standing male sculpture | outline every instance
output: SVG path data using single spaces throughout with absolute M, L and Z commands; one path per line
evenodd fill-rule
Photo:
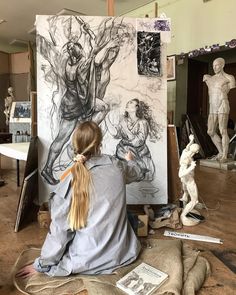
M 227 161 L 228 150 L 229 144 L 229 139 L 227 131 L 227 127 L 230 108 L 228 98 L 228 94 L 231 89 L 236 87 L 235 82 L 235 77 L 224 72 L 225 59 L 221 58 L 218 58 L 213 61 L 213 68 L 215 75 L 204 75 L 203 80 L 207 84 L 208 88 L 209 98 L 209 107 L 208 126 L 208 130 L 207 132 L 211 138 L 218 151 L 218 153 L 214 159 L 215 159 L 222 163 Z M 217 133 L 218 127 L 220 132 L 221 138 Z

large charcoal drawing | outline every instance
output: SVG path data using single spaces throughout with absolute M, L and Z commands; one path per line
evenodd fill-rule
M 161 64 L 165 62 L 165 49 L 161 50 L 160 43 L 160 35 L 153 27 L 154 32 L 150 33 L 142 31 L 142 38 L 150 36 L 154 39 L 151 52 L 158 53 L 158 63 L 147 69 L 156 73 L 145 76 L 139 76 L 136 66 L 141 64 L 137 56 L 137 33 L 135 27 L 135 19 L 104 17 L 56 16 L 37 16 L 37 55 L 38 77 L 38 132 L 41 144 L 39 152 L 40 188 L 40 197 L 45 200 L 49 191 L 53 189 L 58 182 L 63 171 L 73 163 L 73 150 L 70 143 L 71 136 L 77 124 L 86 120 L 93 120 L 101 126 L 104 136 L 102 152 L 112 154 L 123 161 L 125 153 L 129 150 L 133 152 L 136 161 L 142 172 L 137 182 L 127 186 L 127 203 L 165 203 L 167 199 L 166 140 L 166 82 L 165 77 L 151 77 L 156 74 L 160 75 Z

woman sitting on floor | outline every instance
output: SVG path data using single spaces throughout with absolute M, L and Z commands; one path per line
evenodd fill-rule
M 102 138 L 101 130 L 95 122 L 83 122 L 74 132 L 72 142 L 75 153 L 75 164 L 64 174 L 58 187 L 55 191 L 50 201 L 52 222 L 50 226 L 50 230 L 43 245 L 40 257 L 35 260 L 34 264 L 23 267 L 18 273 L 17 277 L 27 277 L 37 272 L 42 272 L 50 276 L 67 276 L 74 273 L 89 274 L 108 274 L 120 267 L 131 263 L 136 259 L 140 251 L 140 244 L 127 219 L 126 206 L 126 184 L 138 180 L 141 172 L 139 167 L 133 160 L 133 156 L 129 151 L 126 156 L 126 161 L 120 161 L 111 156 L 101 154 L 100 150 Z

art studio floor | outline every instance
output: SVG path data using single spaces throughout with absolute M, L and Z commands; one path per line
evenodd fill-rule
M 208 208 L 200 211 L 206 217 L 206 221 L 194 227 L 186 227 L 178 231 L 215 237 L 225 240 L 222 245 L 203 242 L 191 241 L 187 241 L 187 243 L 200 250 L 209 261 L 212 269 L 212 275 L 208 278 L 200 292 L 197 294 L 204 295 L 230 295 L 236 294 L 236 278 L 235 273 L 220 260 L 218 259 L 216 255 L 224 256 L 225 260 L 231 264 L 231 269 L 236 269 L 236 202 L 235 198 L 236 194 L 236 171 L 226 171 L 203 167 L 196 167 L 196 181 L 198 185 L 200 202 L 204 201 Z M 2 167 L 1 176 L 6 182 L 5 186 L 0 187 L 0 288 L 0 295 L 20 295 L 21 293 L 15 289 L 12 283 L 11 274 L 11 270 L 15 262 L 21 251 L 29 247 L 40 247 L 44 240 L 47 230 L 40 229 L 37 222 L 32 223 L 17 233 L 14 232 L 14 228 L 18 199 L 20 192 L 20 188 L 17 188 L 16 179 L 16 171 L 14 167 L 9 168 L 13 164 L 6 158 L 2 160 Z M 166 227 L 156 231 L 150 238 L 169 238 L 163 237 L 163 233 Z M 21 162 L 21 175 L 23 172 L 23 162 Z

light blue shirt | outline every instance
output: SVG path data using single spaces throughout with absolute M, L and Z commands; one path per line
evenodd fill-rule
M 72 174 L 69 174 L 59 185 L 50 201 L 52 223 L 51 221 L 50 230 L 43 245 L 40 257 L 35 260 L 34 266 L 37 271 L 44 272 L 50 276 L 67 276 L 72 273 L 91 274 L 109 274 L 119 267 L 129 264 L 136 259 L 141 249 L 140 244 L 127 219 L 126 206 L 126 184 L 135 181 L 139 178 L 141 172 L 139 167 L 132 161 L 127 162 L 119 161 L 113 157 L 106 155 L 93 157 L 84 164 L 90 172 L 92 177 L 92 188 L 90 194 L 90 207 L 86 227 L 77 231 L 72 231 L 69 227 L 68 218 L 72 194 L 71 184 Z

